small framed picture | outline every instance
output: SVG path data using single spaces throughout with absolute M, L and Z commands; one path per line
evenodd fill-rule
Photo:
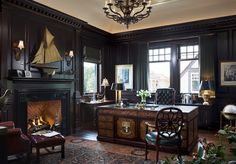
M 115 82 L 118 83 L 124 83 L 126 91 L 128 89 L 133 89 L 133 65 L 131 64 L 126 64 L 124 65 L 116 65 L 115 68 Z
M 236 86 L 236 61 L 222 61 L 224 62 L 220 62 L 220 82 L 221 86 Z
M 32 75 L 30 71 L 24 71 L 25 75 L 25 77 L 29 77 L 28 78 L 32 77 Z

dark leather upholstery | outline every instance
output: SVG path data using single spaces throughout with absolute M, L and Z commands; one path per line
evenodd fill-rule
M 159 88 L 161 89 L 157 89 L 156 92 L 156 103 L 158 104 L 167 105 L 171 105 L 175 104 L 175 93 L 176 93 L 174 88 Z
M 57 151 L 61 153 L 61 158 L 64 158 L 65 151 L 64 149 L 65 137 L 59 134 L 57 135 L 52 137 L 48 137 L 37 135 L 29 135 L 30 140 L 31 138 L 32 143 L 32 147 L 35 147 L 36 148 L 36 152 L 37 160 L 39 160 L 40 152 L 40 148 L 52 147 L 54 150 L 54 146 L 62 145 L 61 146 L 61 151 Z M 54 151 L 53 153 L 55 153 Z
M 181 131 L 183 127 L 183 115 L 182 111 L 178 108 L 174 107 L 166 107 L 157 112 L 156 119 L 156 124 L 151 124 L 147 122 L 145 123 L 146 125 L 145 146 L 145 158 L 147 161 L 147 150 L 148 144 L 157 146 L 156 147 L 156 159 L 158 163 L 159 157 L 159 152 L 160 146 L 176 146 L 177 148 L 177 153 L 179 158 L 180 158 L 181 152 L 181 146 L 182 142 Z M 149 128 L 153 129 L 155 130 L 150 131 L 149 132 Z
M 2 122 L 1 121 L 0 126 L 4 126 L 8 128 L 7 135 L 6 139 L 7 153 L 8 156 L 13 155 L 15 155 L 27 153 L 28 158 L 29 158 L 31 151 L 31 143 L 28 137 L 22 133 L 21 129 L 17 128 L 15 128 L 14 122 L 10 121 L 6 121 L 8 122 Z

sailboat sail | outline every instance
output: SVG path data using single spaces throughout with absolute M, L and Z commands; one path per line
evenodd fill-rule
M 32 62 L 30 63 L 35 64 L 44 64 L 51 63 L 63 60 L 59 53 L 59 52 L 54 43 L 54 37 L 46 27 L 45 32 L 45 33 L 42 41 L 40 45 L 39 49 L 36 54 Z

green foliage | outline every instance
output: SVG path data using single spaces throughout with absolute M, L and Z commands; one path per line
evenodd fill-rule
M 170 157 L 172 158 L 166 158 L 166 160 L 162 163 L 167 164 L 226 164 L 225 157 L 225 147 L 221 145 L 216 145 L 213 143 L 209 143 L 205 140 L 207 139 L 200 139 L 199 142 L 198 152 L 192 154 L 192 160 L 184 160 L 182 157 L 181 159 Z

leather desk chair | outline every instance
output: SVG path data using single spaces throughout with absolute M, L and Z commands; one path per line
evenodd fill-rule
M 176 92 L 174 88 L 159 88 L 161 89 L 157 89 L 156 92 L 155 98 L 156 102 L 156 104 L 165 105 L 174 105 L 175 103 L 175 96 Z

